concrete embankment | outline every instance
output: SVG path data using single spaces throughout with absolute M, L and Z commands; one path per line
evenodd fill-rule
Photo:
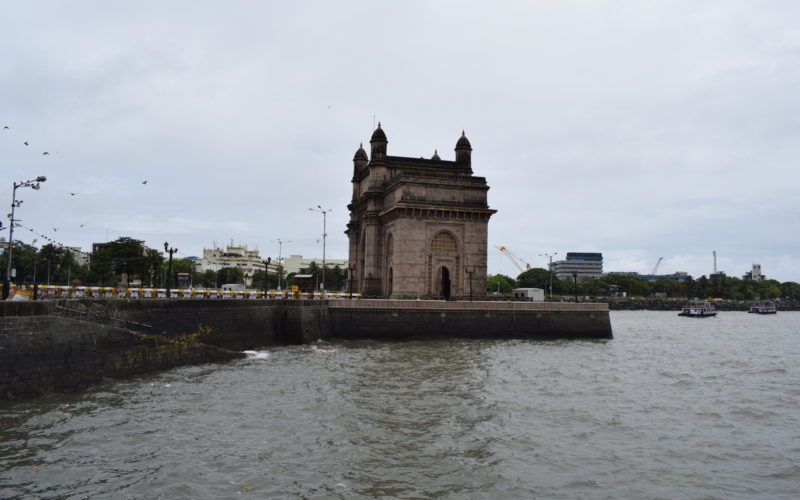
M 329 305 L 332 337 L 336 338 L 393 340 L 425 337 L 510 338 L 535 339 L 570 338 L 612 338 L 612 333 L 607 304 L 596 304 L 514 302 L 494 302 L 468 301 L 458 302 L 399 300 L 360 300 L 351 302 L 345 301 L 331 301 Z
M 105 377 L 120 378 L 182 365 L 224 361 L 245 356 L 242 353 L 199 342 L 196 334 L 181 334 L 168 336 L 138 331 L 98 321 L 97 317 L 65 317 L 57 314 L 55 302 L 23 303 L 0 309 L 3 315 L 0 319 L 0 399 L 30 396 L 44 392 L 78 388 L 98 382 Z
M 432 337 L 517 338 L 538 339 L 561 338 L 612 338 L 607 306 L 603 304 L 568 304 L 368 300 L 305 301 L 301 300 L 115 300 L 0 302 L 0 399 L 30 396 L 46 391 L 78 388 L 98 381 L 105 377 L 120 378 L 182 365 L 230 360 L 244 356 L 242 350 L 261 346 L 299 344 L 334 338 L 390 340 Z

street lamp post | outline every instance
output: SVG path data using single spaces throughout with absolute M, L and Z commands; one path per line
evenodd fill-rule
M 35 179 L 24 181 L 17 183 L 13 183 L 11 211 L 8 215 L 10 222 L 9 227 L 8 254 L 7 267 L 2 296 L 3 300 L 8 299 L 10 293 L 11 281 L 13 246 L 13 229 L 16 223 L 15 216 L 15 209 L 22 204 L 22 200 L 16 200 L 16 190 L 20 187 L 29 187 L 35 190 L 40 190 L 40 183 L 47 181 L 46 176 L 40 176 Z
M 577 287 L 577 277 L 578 273 L 577 271 L 573 271 L 572 273 L 574 282 L 574 296 L 576 304 L 578 302 Z
M 322 279 L 322 288 L 323 294 L 325 291 L 325 281 L 326 259 L 326 217 L 327 213 L 331 212 L 331 209 L 324 209 L 319 205 L 315 208 L 309 208 L 310 211 L 318 212 L 323 214 L 323 246 Z
M 550 290 L 551 300 L 553 296 L 553 279 L 552 260 L 554 256 L 559 254 L 556 252 L 552 254 L 539 254 L 539 256 L 543 256 L 548 257 L 549 261 L 549 265 L 548 268 L 550 275 Z
M 265 263 L 264 284 L 264 298 L 267 299 L 268 297 L 267 293 L 268 291 L 267 279 L 268 273 L 268 267 L 271 261 L 271 260 L 270 256 L 263 262 Z
M 469 276 L 469 300 L 471 301 L 473 300 L 472 289 L 472 279 L 473 275 L 476 271 L 477 266 L 465 266 L 465 271 Z
M 290 239 L 286 241 L 279 239 L 271 241 L 279 243 L 279 251 L 278 262 L 279 266 L 278 273 L 278 285 L 277 287 L 278 291 L 282 291 L 281 285 L 283 269 L 283 263 L 281 255 L 282 255 L 282 244 L 287 243 L 291 243 Z
M 349 291 L 348 298 L 352 300 L 352 292 L 354 276 L 353 276 L 355 268 L 355 264 L 351 261 L 348 265 L 348 283 Z
M 179 250 L 178 249 L 169 247 L 168 241 L 164 243 L 165 252 L 169 252 L 169 257 L 167 274 L 166 279 L 166 298 L 171 298 L 172 269 L 172 264 L 173 254 Z

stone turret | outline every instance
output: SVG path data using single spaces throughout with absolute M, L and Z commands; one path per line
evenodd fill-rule
M 464 131 L 462 131 L 462 135 L 456 143 L 455 152 L 456 157 L 455 158 L 456 163 L 460 164 L 465 165 L 471 168 L 471 153 L 472 149 L 469 141 L 466 137 Z
M 354 165 L 354 174 L 363 168 L 368 164 L 369 160 L 366 152 L 363 147 L 363 142 L 356 152 L 353 159 Z
M 373 134 L 370 141 L 371 147 L 371 153 L 370 158 L 373 160 L 386 158 L 387 145 L 388 141 L 379 121 L 379 123 Z

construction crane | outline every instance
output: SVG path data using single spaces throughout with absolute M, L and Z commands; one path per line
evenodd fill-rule
M 653 276 L 655 276 L 657 274 L 658 268 L 663 259 L 663 257 L 659 257 L 651 273 L 649 273 Z
M 499 250 L 518 268 L 521 273 L 527 270 L 531 269 L 531 265 L 515 256 L 504 246 L 494 246 Z

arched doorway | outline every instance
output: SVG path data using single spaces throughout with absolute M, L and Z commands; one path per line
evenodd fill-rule
M 454 296 L 459 296 L 461 288 L 459 271 L 461 262 L 458 240 L 450 231 L 442 230 L 435 234 L 430 243 L 427 256 L 426 273 L 428 282 L 427 289 L 429 295 L 443 297 L 447 300 Z
M 441 279 L 440 289 L 441 293 L 445 300 L 449 300 L 451 295 L 451 286 L 450 273 L 447 267 L 442 266 L 440 271 Z

